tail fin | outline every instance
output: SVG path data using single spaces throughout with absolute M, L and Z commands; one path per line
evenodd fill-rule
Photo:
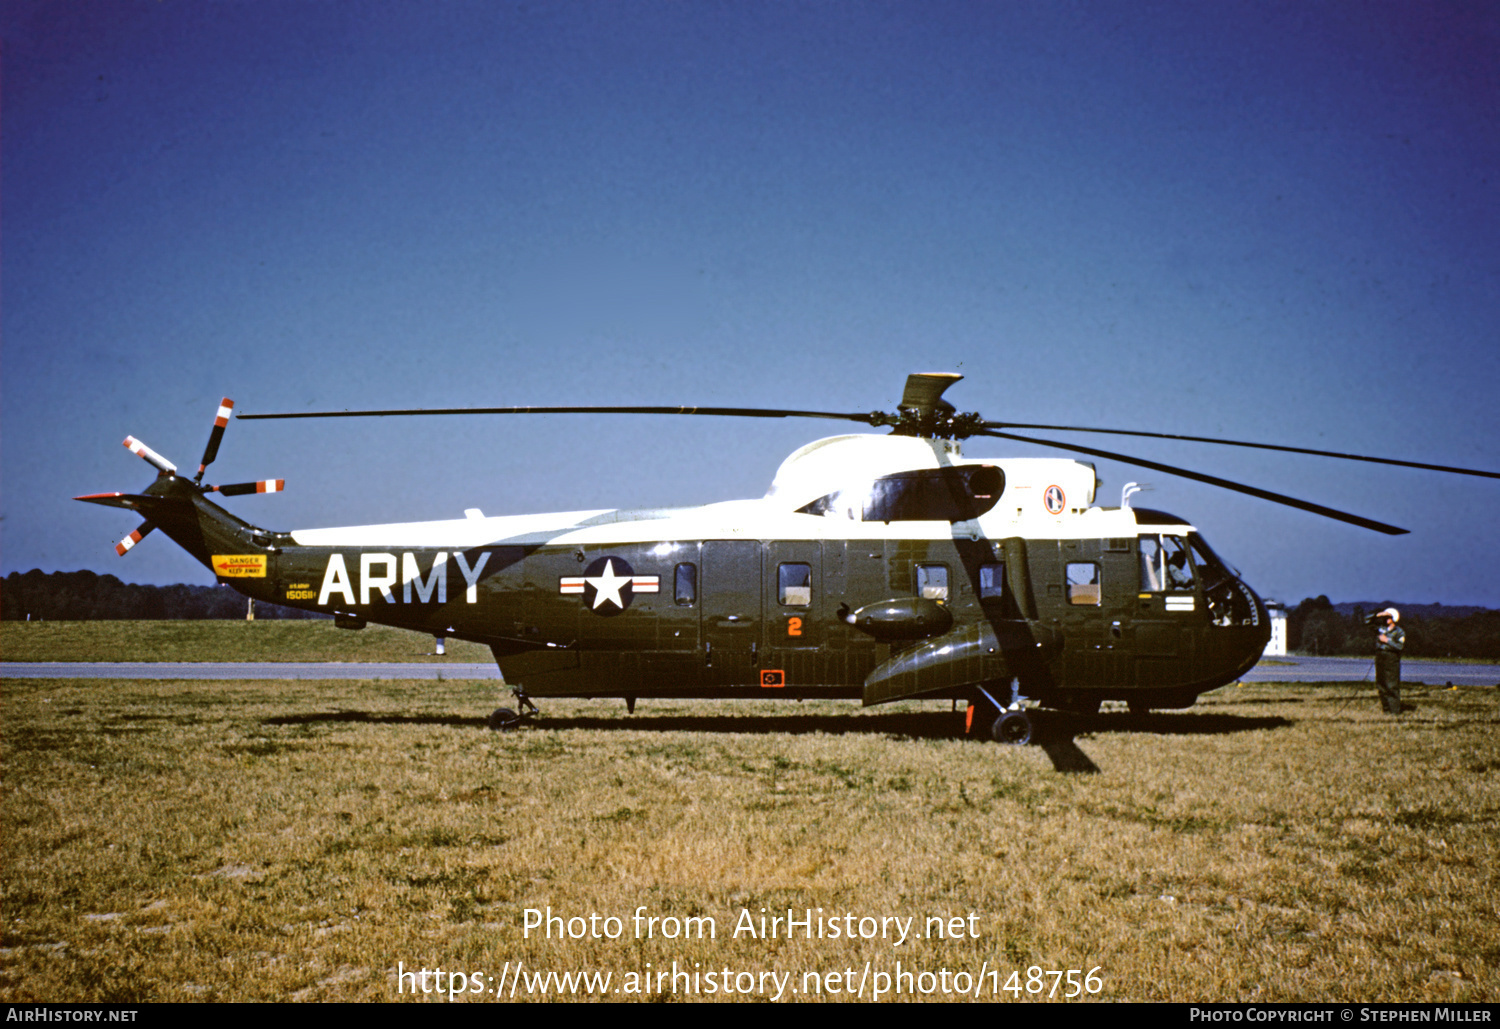
M 233 570 L 235 563 L 225 559 L 274 554 L 287 534 L 269 531 L 246 522 L 206 499 L 201 488 L 179 475 L 161 475 L 143 494 L 109 493 L 80 496 L 77 500 L 136 511 L 145 519 L 141 526 L 115 548 L 122 556 L 150 531 L 158 529 L 185 549 L 197 560 L 221 576 L 242 576 L 247 573 Z M 237 567 L 247 567 L 243 561 Z

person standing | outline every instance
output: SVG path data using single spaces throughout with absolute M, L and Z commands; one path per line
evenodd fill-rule
M 1400 666 L 1405 637 L 1404 630 L 1399 627 L 1400 612 L 1394 608 L 1388 608 L 1376 613 L 1375 618 L 1379 626 L 1377 633 L 1376 678 L 1383 709 L 1387 714 L 1398 715 L 1403 711 L 1400 696 Z

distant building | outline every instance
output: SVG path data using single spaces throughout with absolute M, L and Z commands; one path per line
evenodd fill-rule
M 1271 636 L 1263 652 L 1263 656 L 1285 656 L 1288 652 L 1288 623 L 1285 605 L 1276 600 L 1266 600 L 1265 605 L 1270 616 Z

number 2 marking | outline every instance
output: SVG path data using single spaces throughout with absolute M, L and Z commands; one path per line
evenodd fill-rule
M 788 619 L 787 628 L 787 636 L 793 637 L 802 635 L 802 618 L 793 616 Z

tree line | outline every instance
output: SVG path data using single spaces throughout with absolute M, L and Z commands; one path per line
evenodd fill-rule
M 1500 659 L 1500 610 L 1470 610 L 1463 613 L 1439 614 L 1429 606 L 1419 610 L 1396 605 L 1403 615 L 1399 623 L 1406 633 L 1404 655 L 1409 657 Z M 1305 599 L 1288 613 L 1288 647 L 1303 654 L 1369 656 L 1375 654 L 1376 630 L 1364 619 L 1388 605 L 1355 605 L 1351 611 L 1340 610 L 1325 596 Z
M 245 619 L 247 612 L 247 598 L 225 586 L 203 586 L 180 584 L 161 586 L 126 583 L 109 574 L 101 575 L 87 570 L 47 573 L 34 569 L 25 573 L 14 572 L 0 580 L 0 618 L 7 620 L 28 620 Z M 254 614 L 257 619 L 299 619 L 328 617 L 318 613 L 257 601 Z

